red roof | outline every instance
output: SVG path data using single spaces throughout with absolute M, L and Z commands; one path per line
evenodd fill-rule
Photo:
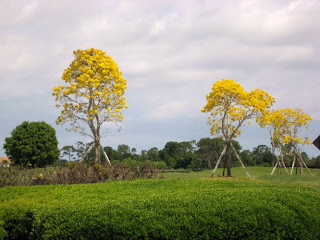
M 0 157 L 0 163 L 4 162 L 5 160 L 8 164 L 9 163 L 11 162 L 8 156 L 2 156 L 4 157 Z

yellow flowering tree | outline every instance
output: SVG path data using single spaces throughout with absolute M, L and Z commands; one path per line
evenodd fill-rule
M 223 79 L 214 83 L 210 94 L 206 96 L 207 100 L 207 103 L 201 111 L 205 113 L 209 113 L 208 123 L 211 127 L 210 131 L 212 135 L 217 135 L 225 139 L 225 145 L 211 175 L 213 177 L 223 156 L 226 155 L 227 176 L 231 176 L 231 161 L 230 154 L 232 150 L 244 169 L 249 178 L 249 174 L 232 144 L 232 140 L 241 134 L 240 127 L 248 120 L 254 118 L 259 114 L 262 114 L 271 107 L 275 100 L 273 97 L 266 92 L 260 89 L 255 89 L 250 92 L 246 92 L 239 83 L 228 79 Z
M 122 109 L 127 108 L 126 100 L 124 96 L 126 88 L 126 81 L 123 77 L 115 61 L 102 50 L 91 48 L 92 49 L 74 51 L 74 59 L 69 66 L 64 71 L 62 78 L 64 81 L 64 85 L 60 85 L 53 88 L 53 95 L 58 103 L 55 107 L 62 108 L 61 113 L 56 122 L 58 124 L 70 123 L 71 128 L 66 129 L 79 132 L 85 136 L 89 136 L 94 140 L 94 144 L 88 149 L 87 154 L 94 146 L 95 150 L 95 162 L 100 162 L 100 147 L 103 151 L 100 141 L 106 132 L 101 132 L 104 123 L 109 122 L 119 123 L 123 120 Z M 104 151 L 107 162 L 111 165 L 108 157 Z
M 279 169 L 277 174 L 281 173 L 280 169 L 281 165 L 285 168 L 283 160 L 284 153 L 283 152 L 284 146 L 289 146 L 292 150 L 291 152 L 294 158 L 290 174 L 292 174 L 294 166 L 298 162 L 300 169 L 300 174 L 303 174 L 303 167 L 305 166 L 308 171 L 312 175 L 311 171 L 308 168 L 301 156 L 300 146 L 306 144 L 312 144 L 309 138 L 303 138 L 300 136 L 301 130 L 305 128 L 308 129 L 308 122 L 312 120 L 312 119 L 309 115 L 305 114 L 303 110 L 299 108 L 295 109 L 287 108 L 286 109 L 282 109 L 271 111 L 266 114 L 258 119 L 259 123 L 262 127 L 267 126 L 269 130 L 272 144 L 275 148 L 278 148 L 280 156 L 278 157 L 278 161 L 273 170 L 271 174 L 272 174 L 277 166 Z
M 289 174 L 289 173 L 284 162 L 284 156 L 288 154 L 284 151 L 283 140 L 285 132 L 285 127 L 287 123 L 287 121 L 286 117 L 283 113 L 282 110 L 273 110 L 269 111 L 269 110 L 262 115 L 257 118 L 257 121 L 261 127 L 267 127 L 270 136 L 270 140 L 272 148 L 272 152 L 275 157 L 276 155 L 277 162 L 274 167 L 271 173 L 271 175 L 273 174 L 276 168 L 278 168 L 278 175 L 282 174 L 281 173 L 281 168 L 284 168 L 287 174 Z

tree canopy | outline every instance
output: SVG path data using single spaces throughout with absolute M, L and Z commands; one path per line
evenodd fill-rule
M 257 116 L 258 114 L 262 114 L 272 106 L 275 101 L 273 97 L 266 92 L 260 89 L 255 89 L 249 92 L 246 92 L 239 83 L 229 79 L 222 79 L 222 80 L 215 82 L 209 95 L 206 95 L 207 103 L 201 111 L 205 113 L 209 113 L 208 123 L 211 127 L 210 131 L 212 135 L 223 137 L 226 143 L 214 170 L 211 176 L 213 176 L 221 158 L 225 154 L 227 155 L 226 166 L 227 166 L 228 176 L 231 176 L 231 170 L 230 153 L 231 149 L 236 153 L 231 141 L 241 133 L 240 128 L 246 121 Z M 237 156 L 240 162 L 240 157 Z
M 17 165 L 37 167 L 44 167 L 53 163 L 58 160 L 59 154 L 58 143 L 56 135 L 55 129 L 48 124 L 44 122 L 30 122 L 26 121 L 16 127 L 11 133 L 11 137 L 7 137 L 5 140 L 4 148 L 7 154 L 13 162 L 13 163 Z
M 90 136 L 94 140 L 95 152 L 95 162 L 100 162 L 100 139 L 105 135 L 106 131 L 101 132 L 102 125 L 106 122 L 111 122 L 118 123 L 123 121 L 122 109 L 127 108 L 126 100 L 124 96 L 126 88 L 126 81 L 123 77 L 115 61 L 102 50 L 91 48 L 92 49 L 74 51 L 75 58 L 69 66 L 65 70 L 62 77 L 66 85 L 60 85 L 53 88 L 53 95 L 58 103 L 55 107 L 62 108 L 61 113 L 56 122 L 58 124 L 70 123 L 71 128 L 67 129 L 77 131 L 86 136 Z
M 277 149 L 278 153 L 278 161 L 276 166 L 278 167 L 278 174 L 282 173 L 281 172 L 282 165 L 286 170 L 288 174 L 288 172 L 284 163 L 284 152 L 289 150 L 294 157 L 293 166 L 297 160 L 300 166 L 300 172 L 303 173 L 303 166 L 305 164 L 301 155 L 300 145 L 311 144 L 310 139 L 301 137 L 301 130 L 309 127 L 308 122 L 313 119 L 302 110 L 299 108 L 295 109 L 287 108 L 284 109 L 277 109 L 272 111 L 268 111 L 257 119 L 258 123 L 263 127 L 267 126 L 268 130 L 269 130 L 271 143 L 274 155 Z

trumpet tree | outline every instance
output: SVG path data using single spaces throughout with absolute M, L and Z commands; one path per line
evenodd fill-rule
M 126 100 L 124 96 L 126 88 L 126 81 L 123 77 L 115 61 L 102 50 L 92 48 L 85 50 L 78 50 L 73 52 L 75 58 L 71 63 L 64 71 L 62 78 L 64 85 L 60 85 L 53 88 L 53 95 L 58 103 L 55 107 L 62 108 L 61 113 L 56 122 L 58 124 L 65 124 L 67 121 L 71 127 L 66 130 L 80 132 L 82 135 L 91 137 L 95 143 L 90 147 L 95 149 L 95 162 L 100 162 L 100 146 L 103 150 L 100 143 L 101 139 L 107 131 L 101 132 L 104 123 L 110 122 L 117 123 L 123 121 L 122 109 L 127 108 Z M 108 156 L 104 153 L 107 161 L 111 165 Z
M 256 117 L 258 114 L 262 114 L 272 106 L 275 101 L 273 97 L 266 92 L 260 89 L 255 89 L 247 93 L 240 84 L 228 79 L 223 79 L 214 83 L 210 93 L 206 97 L 207 103 L 201 111 L 205 113 L 209 113 L 209 116 L 207 120 L 208 124 L 211 126 L 210 133 L 219 137 L 222 137 L 225 141 L 225 145 L 215 166 L 211 175 L 213 177 L 223 156 L 226 155 L 227 176 L 231 176 L 231 163 L 230 152 L 233 151 L 249 178 L 250 176 L 234 147 L 231 141 L 241 134 L 240 128 L 245 124 L 249 120 Z
M 284 154 L 285 156 L 284 150 L 286 146 L 291 148 L 291 153 L 293 156 L 293 161 L 291 170 L 290 174 L 292 174 L 296 161 L 299 165 L 300 169 L 300 174 L 303 174 L 303 168 L 305 167 L 312 176 L 312 174 L 305 163 L 301 155 L 300 146 L 306 144 L 312 144 L 309 138 L 302 138 L 300 135 L 301 130 L 305 128 L 308 129 L 308 122 L 312 120 L 310 116 L 304 113 L 302 109 L 299 108 L 295 109 L 288 108 L 284 109 L 281 109 L 270 111 L 257 119 L 261 127 L 267 126 L 270 134 L 271 143 L 273 150 L 278 149 L 279 155 L 277 158 L 278 160 L 271 173 L 272 175 L 275 170 L 278 166 L 278 174 L 281 174 L 281 167 L 284 167 L 288 175 L 288 170 L 287 170 L 283 160 Z

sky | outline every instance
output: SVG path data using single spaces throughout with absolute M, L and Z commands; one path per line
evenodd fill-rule
M 302 136 L 314 140 L 320 133 L 320 108 L 319 104 L 320 76 L 320 33 L 319 29 L 320 15 L 320 1 L 316 0 L 260 0 L 187 0 L 123 0 L 40 0 L 0 0 L 0 156 L 5 155 L 2 145 L 13 129 L 24 121 L 45 121 L 56 129 L 59 146 L 74 145 L 77 141 L 90 142 L 91 138 L 85 138 L 77 133 L 70 133 L 65 130 L 66 126 L 57 126 L 55 121 L 59 114 L 52 92 L 52 87 L 63 84 L 62 74 L 74 58 L 73 51 L 79 49 L 97 48 L 103 50 L 115 60 L 127 81 L 127 89 L 125 94 L 129 108 L 123 111 L 124 117 L 121 132 L 111 126 L 108 134 L 102 141 L 102 145 L 115 148 L 120 144 L 126 144 L 140 151 L 156 147 L 161 150 L 168 141 L 190 141 L 210 137 L 210 128 L 206 121 L 207 115 L 199 111 L 206 103 L 206 97 L 215 81 L 223 79 L 232 79 L 242 85 L 247 92 L 255 88 L 262 88 L 277 99 L 273 109 L 284 108 L 301 108 L 313 118 L 309 129 L 301 132 Z M 237 139 L 243 148 L 251 150 L 261 144 L 270 145 L 268 131 L 253 125 L 242 128 L 242 135 Z M 320 155 L 320 151 L 312 145 L 301 148 L 311 157 Z

